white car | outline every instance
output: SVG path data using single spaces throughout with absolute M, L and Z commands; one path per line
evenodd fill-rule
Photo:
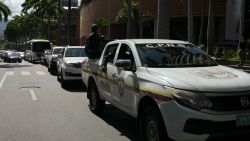
M 86 61 L 88 58 L 85 53 L 85 47 L 83 46 L 69 46 L 67 47 L 62 49 L 62 54 L 60 54 L 58 55 L 57 68 L 58 73 L 57 76 L 59 81 L 60 79 L 61 85 L 64 88 L 68 87 L 67 86 L 69 81 L 74 81 L 78 80 L 81 81 L 81 73 L 80 69 L 81 69 L 82 62 Z
M 53 72 L 57 72 L 57 64 L 58 56 L 61 52 L 64 47 L 53 47 L 51 55 L 48 56 L 47 65 L 48 63 L 48 71 L 52 73 Z
M 137 124 L 143 140 L 148 141 L 165 141 L 169 139 L 180 141 L 201 141 L 217 139 L 223 140 L 224 137 L 233 136 L 237 136 L 244 137 L 249 135 L 250 123 L 250 74 L 239 70 L 217 64 L 216 62 L 203 51 L 194 45 L 184 41 L 148 39 L 146 40 L 119 40 L 113 41 L 107 44 L 99 60 L 90 60 L 82 65 L 82 79 L 87 87 L 87 96 L 89 99 L 89 109 L 96 114 L 100 114 L 104 111 L 105 105 L 105 100 L 118 108 L 137 119 Z

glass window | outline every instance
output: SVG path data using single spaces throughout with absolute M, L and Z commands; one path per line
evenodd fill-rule
M 56 48 L 53 50 L 53 54 L 58 55 L 56 54 L 60 54 L 60 53 L 63 48 Z
M 146 67 L 194 67 L 209 66 L 213 66 L 218 64 L 210 58 L 205 52 L 195 46 L 194 46 L 190 44 L 137 44 L 136 47 L 140 57 L 142 65 Z
M 85 50 L 84 48 L 67 48 L 66 52 L 65 53 L 65 57 L 86 57 Z
M 118 59 L 116 60 L 123 59 L 128 59 L 132 61 L 134 60 L 134 58 L 132 52 L 130 48 L 127 44 L 122 44 L 119 51 Z
M 47 50 L 51 49 L 51 46 L 50 42 L 33 42 L 32 45 L 32 51 L 35 52 L 44 52 L 42 51 Z
M 109 63 L 113 64 L 114 59 L 117 48 L 119 44 L 112 44 L 108 46 L 107 47 L 107 48 L 104 55 L 104 61 L 105 63 Z

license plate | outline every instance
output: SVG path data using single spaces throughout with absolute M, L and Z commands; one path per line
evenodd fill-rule
M 240 115 L 236 116 L 236 126 L 246 126 L 250 125 L 250 115 Z

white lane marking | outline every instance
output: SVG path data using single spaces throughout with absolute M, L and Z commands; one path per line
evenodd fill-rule
M 14 74 L 14 72 L 12 71 L 7 71 L 4 75 L 1 81 L 0 82 L 0 89 L 1 89 L 7 76 L 13 76 Z
M 36 71 L 37 75 L 46 75 L 46 73 L 42 71 Z
M 32 74 L 28 71 L 23 71 L 22 70 L 21 75 L 26 76 L 28 76 Z
M 29 89 L 31 96 L 33 101 L 37 101 L 38 100 L 36 95 L 33 89 Z
M 9 76 L 14 76 L 14 71 L 8 71 L 7 74 Z

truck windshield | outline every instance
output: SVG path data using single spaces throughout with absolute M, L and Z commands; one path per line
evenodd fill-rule
M 197 67 L 214 66 L 218 64 L 214 61 L 202 50 L 193 45 L 189 44 L 137 44 L 136 47 L 141 60 L 142 65 L 146 67 Z
M 84 48 L 69 48 L 66 50 L 65 57 L 86 57 L 85 50 Z

